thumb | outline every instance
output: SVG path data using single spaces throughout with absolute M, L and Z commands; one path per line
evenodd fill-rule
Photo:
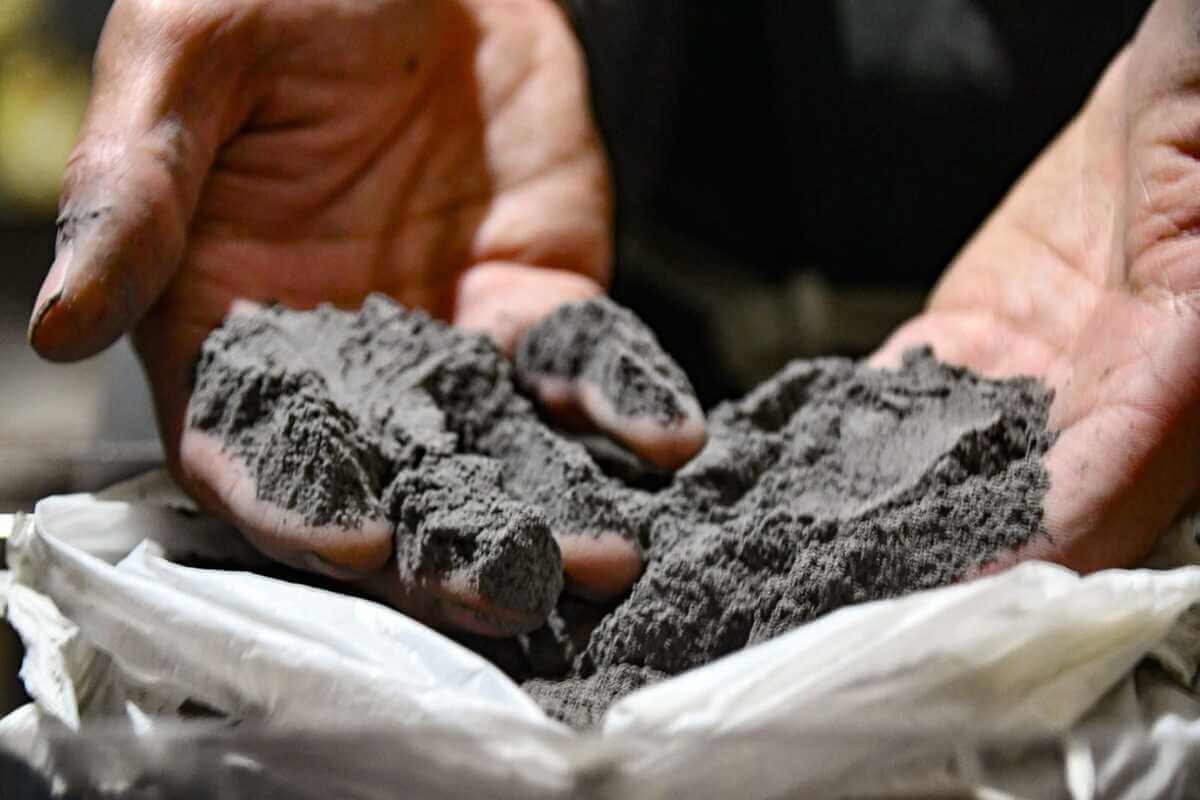
M 233 101 L 246 49 L 235 28 L 181 9 L 187 4 L 141 0 L 118 0 L 108 19 L 96 57 L 94 88 L 83 131 L 67 167 L 60 207 L 55 260 L 39 294 L 29 328 L 29 341 L 39 353 L 50 360 L 76 360 L 101 351 L 138 322 L 166 286 L 181 260 L 187 232 L 202 187 L 223 136 L 237 124 L 238 114 Z

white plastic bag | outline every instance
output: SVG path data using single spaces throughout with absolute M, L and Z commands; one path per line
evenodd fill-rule
M 192 513 L 160 474 L 102 496 L 81 495 L 44 499 L 9 541 L 8 614 L 29 648 L 23 676 L 35 703 L 0 722 L 0 741 L 65 780 L 101 783 L 115 791 L 171 785 L 236 797 L 279 786 L 299 797 L 492 796 L 746 797 L 868 795 L 1024 785 L 1034 773 L 1010 760 L 1015 748 L 1041 758 L 1041 779 L 1078 796 L 1128 796 L 1122 764 L 1151 764 L 1143 779 L 1165 788 L 1190 766 L 1186 758 L 1145 758 L 1200 738 L 1191 697 L 1160 670 L 1133 672 L 1149 654 L 1190 685 L 1200 656 L 1200 637 L 1188 607 L 1200 601 L 1200 568 L 1108 572 L 1086 578 L 1047 564 L 1027 564 L 994 578 L 838 611 L 786 635 L 641 691 L 614 705 L 598 733 L 581 737 L 549 719 L 493 665 L 410 619 L 372 602 L 242 572 L 187 568 L 170 559 L 224 557 L 252 567 L 262 563 L 229 529 Z M 1164 544 L 1158 557 L 1174 564 L 1196 557 L 1190 525 Z M 1146 711 L 1138 698 L 1158 686 L 1170 686 L 1180 702 Z M 201 706 L 224 719 L 183 722 L 180 717 Z

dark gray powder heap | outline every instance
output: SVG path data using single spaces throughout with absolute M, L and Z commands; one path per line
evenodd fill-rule
M 614 531 L 632 537 L 644 526 L 642 502 L 601 470 L 582 444 L 555 433 L 540 420 L 531 402 L 516 390 L 514 368 L 486 338 L 459 331 L 375 295 L 356 314 L 325 307 L 306 313 L 273 308 L 235 313 L 204 342 L 188 412 L 188 426 L 218 437 L 255 480 L 258 498 L 299 514 L 308 524 L 357 528 L 366 520 L 388 519 L 396 528 L 397 567 L 407 582 L 458 578 L 503 609 L 527 613 L 540 625 L 556 602 L 563 583 L 561 559 L 551 531 L 590 535 Z M 524 384 L 548 377 L 570 382 L 582 375 L 609 376 L 616 370 L 627 384 L 604 390 L 615 406 L 671 425 L 679 409 L 695 403 L 685 377 L 662 353 L 649 331 L 612 302 L 602 298 L 578 305 L 526 339 Z M 609 336 L 584 342 L 578 336 L 561 338 L 571 357 L 554 360 L 550 350 L 536 345 L 577 323 L 600 326 Z M 510 616 L 497 616 L 491 623 L 509 625 Z
M 549 376 L 573 381 L 582 380 L 599 389 L 610 406 L 621 416 L 648 418 L 662 425 L 677 425 L 683 422 L 691 407 L 696 406 L 691 385 L 681 368 L 663 352 L 656 340 L 631 312 L 606 301 L 564 305 L 542 324 L 535 327 L 522 338 L 516 354 L 516 363 L 526 389 L 532 389 L 533 380 Z
M 556 716 L 582 728 L 594 724 L 613 699 L 646 684 L 770 638 L 839 607 L 951 583 L 1002 550 L 1016 548 L 1042 529 L 1041 501 L 1049 483 L 1040 459 L 1053 441 L 1045 426 L 1050 395 L 1032 380 L 991 381 L 936 362 L 929 351 L 913 351 L 899 371 L 879 371 L 845 360 L 797 361 L 741 401 L 720 406 L 708 417 L 709 444 L 657 497 L 648 532 L 650 564 L 629 597 L 596 626 L 582 649 L 559 637 L 573 658 L 562 682 L 536 677 L 525 685 Z
M 708 418 L 709 441 L 703 452 L 657 490 L 644 489 L 638 461 L 620 448 L 584 445 L 545 426 L 516 387 L 547 376 L 598 381 L 613 407 L 671 425 L 693 399 L 685 379 L 635 318 L 606 301 L 589 301 L 557 312 L 529 333 L 519 349 L 518 377 L 491 344 L 375 298 L 357 315 L 325 309 L 301 314 L 274 309 L 232 318 L 204 345 L 189 424 L 218 435 L 257 478 L 260 497 L 301 512 L 312 522 L 352 525 L 362 518 L 384 516 L 396 524 L 398 564 L 404 575 L 468 575 L 497 604 L 549 612 L 546 625 L 507 643 L 465 638 L 515 676 L 555 716 L 581 728 L 594 724 L 613 701 L 630 691 L 784 632 L 836 608 L 950 583 L 995 555 L 1042 533 L 1042 501 L 1049 481 L 1040 460 L 1054 440 L 1046 425 L 1050 394 L 1032 379 L 993 381 L 936 362 L 930 351 L 913 351 L 899 370 L 883 371 L 838 358 L 794 363 L 739 402 L 721 405 Z M 637 539 L 648 558 L 646 571 L 622 603 L 598 608 L 559 594 L 561 564 L 549 532 L 619 532 Z

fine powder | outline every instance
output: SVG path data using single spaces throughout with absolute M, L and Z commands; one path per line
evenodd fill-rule
M 369 519 L 387 519 L 396 527 L 396 567 L 405 581 L 456 578 L 505 608 L 531 612 L 546 623 L 501 642 L 460 636 L 522 682 L 550 714 L 580 728 L 595 724 L 614 700 L 633 690 L 781 633 L 837 608 L 946 584 L 1044 532 L 1041 504 L 1049 482 L 1041 458 L 1054 440 L 1046 425 L 1050 394 L 1033 379 L 994 381 L 937 362 L 928 350 L 911 351 L 899 370 L 877 370 L 842 358 L 795 362 L 740 401 L 721 405 L 708 416 L 708 442 L 702 453 L 671 477 L 649 468 L 613 442 L 565 435 L 544 422 L 522 390 L 548 378 L 595 386 L 613 408 L 632 419 L 675 425 L 695 403 L 687 380 L 636 318 L 604 299 L 561 308 L 525 335 L 512 365 L 484 338 L 459 331 L 375 296 L 356 314 L 325 308 L 303 313 L 274 308 L 235 314 L 205 342 L 189 411 L 189 426 L 216 436 L 255 479 L 259 498 L 300 514 L 309 524 L 354 527 Z M 562 593 L 561 557 L 550 533 L 620 533 L 639 543 L 647 568 L 628 596 L 613 606 L 597 607 Z

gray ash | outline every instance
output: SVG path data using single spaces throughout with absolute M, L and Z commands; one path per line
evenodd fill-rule
M 629 455 L 561 433 L 545 423 L 520 389 L 546 377 L 595 381 L 614 409 L 671 424 L 694 399 L 686 379 L 635 317 L 605 301 L 588 301 L 556 312 L 525 336 L 513 367 L 485 338 L 460 332 L 375 296 L 358 315 L 326 308 L 307 313 L 272 309 L 233 316 L 204 344 L 188 424 L 217 436 L 257 481 L 259 497 L 302 515 L 310 524 L 353 527 L 368 518 L 388 518 L 396 529 L 398 570 L 405 576 L 466 575 L 487 596 L 509 607 L 536 609 L 550 621 L 525 637 L 481 645 L 556 716 L 582 728 L 594 724 L 613 701 L 628 692 L 779 634 L 837 608 L 951 583 L 994 556 L 1044 534 L 1042 504 L 1049 480 L 1041 460 L 1055 438 L 1046 425 L 1051 394 L 1031 378 L 995 381 L 937 362 L 928 349 L 910 352 L 899 370 L 885 371 L 840 358 L 795 362 L 740 401 L 721 405 L 709 415 L 707 447 L 675 475 L 649 481 Z M 561 594 L 561 560 L 551 533 L 604 533 L 614 530 L 641 543 L 648 566 L 628 596 L 600 614 Z

